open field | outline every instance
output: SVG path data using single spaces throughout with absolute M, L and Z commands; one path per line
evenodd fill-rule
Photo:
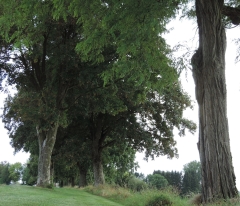
M 88 193 L 82 190 L 77 189 L 65 188 L 56 188 L 52 190 L 28 186 L 18 185 L 12 185 L 8 186 L 4 185 L 0 185 L 0 206 L 121 206 L 121 204 L 116 203 L 102 197 L 96 196 Z

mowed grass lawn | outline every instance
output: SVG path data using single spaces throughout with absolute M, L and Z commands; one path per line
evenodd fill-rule
M 69 188 L 61 188 L 47 189 L 35 187 L 20 185 L 0 185 L 0 206 L 122 206 L 122 205 L 111 201 L 101 197 L 90 194 L 84 191 L 79 189 Z

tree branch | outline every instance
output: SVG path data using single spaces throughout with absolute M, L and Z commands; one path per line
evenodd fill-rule
M 109 142 L 102 146 L 101 149 L 103 149 L 107 147 L 111 146 L 115 144 L 116 140 L 113 140 Z
M 222 13 L 224 15 L 228 17 L 229 17 L 230 21 L 231 19 L 232 24 L 237 25 L 239 25 L 240 23 L 240 8 L 237 7 L 235 8 L 228 6 L 223 6 Z

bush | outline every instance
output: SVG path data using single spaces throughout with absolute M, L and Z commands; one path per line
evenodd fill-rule
M 128 188 L 134 191 L 139 192 L 143 190 L 148 188 L 148 186 L 144 181 L 137 178 L 133 176 L 131 178 L 130 176 L 127 182 L 127 184 Z
M 146 204 L 146 206 L 172 206 L 173 204 L 167 196 L 161 194 L 161 195 L 155 197 Z

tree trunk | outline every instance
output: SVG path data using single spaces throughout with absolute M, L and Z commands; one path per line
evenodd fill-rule
M 223 5 L 223 0 L 196 0 L 196 9 L 199 32 L 199 48 L 193 56 L 192 59 L 193 75 L 196 87 L 196 97 L 199 107 L 199 138 L 198 147 L 201 161 L 202 183 L 202 200 L 204 203 L 212 201 L 219 198 L 231 198 L 236 196 L 238 194 L 235 181 L 235 176 L 232 164 L 232 158 L 230 149 L 227 114 L 226 101 L 225 65 L 225 61 L 226 39 L 224 26 L 222 22 L 222 17 L 221 13 Z
M 75 178 L 72 176 L 70 179 L 71 183 L 71 187 L 74 187 L 75 185 Z
M 103 129 L 104 115 L 99 113 L 95 120 L 92 116 L 91 128 L 92 142 L 92 157 L 93 165 L 94 181 L 94 185 L 97 186 L 103 184 L 105 184 L 102 161 L 102 144 L 104 140 Z
M 77 165 L 79 169 L 79 188 L 82 187 L 88 186 L 87 185 L 87 169 L 84 168 L 84 166 L 82 166 L 78 161 Z
M 79 184 L 79 188 L 82 187 L 88 186 L 87 185 L 87 172 L 83 170 L 80 170 Z
M 55 173 L 54 168 L 54 163 L 55 162 L 51 161 L 51 163 L 50 167 L 51 165 L 50 169 L 50 173 L 51 179 L 50 177 L 51 182 L 49 183 L 53 184 L 54 182 L 53 183 L 54 178 L 54 174 L 55 176 L 54 171 Z
M 101 158 L 100 154 L 98 157 L 98 154 L 95 154 L 93 160 L 93 164 L 94 180 L 94 185 L 97 186 L 103 184 L 105 184 L 105 180 L 103 171 L 103 167 L 101 159 Z
M 56 123 L 56 124 L 46 131 L 41 130 L 41 128 L 37 127 L 37 133 L 39 145 L 39 154 L 38 171 L 37 186 L 44 187 L 45 187 L 51 183 L 51 174 L 50 170 L 51 164 L 51 158 L 52 152 L 56 139 L 57 132 L 58 128 L 58 123 Z

